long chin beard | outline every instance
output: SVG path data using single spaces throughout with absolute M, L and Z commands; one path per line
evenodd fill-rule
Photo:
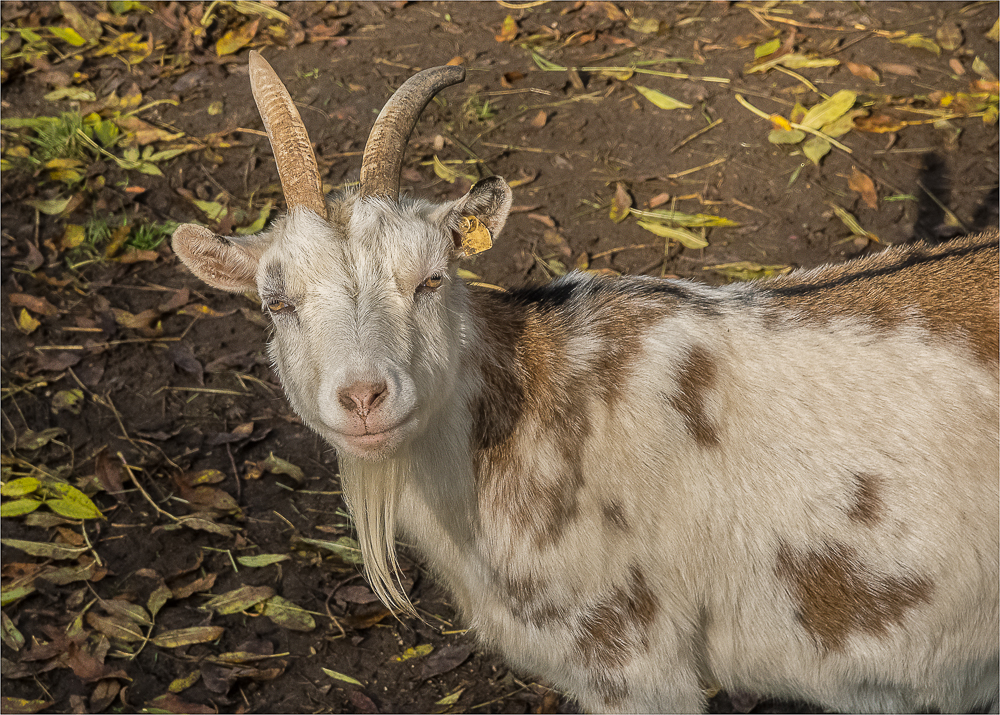
M 364 563 L 364 572 L 374 592 L 387 607 L 415 615 L 413 605 L 400 586 L 398 564 L 395 547 L 395 531 L 397 506 L 404 485 L 412 472 L 411 460 L 404 454 L 397 453 L 392 458 L 377 462 L 360 460 L 344 455 L 341 459 L 342 486 L 344 499 L 355 521 Z

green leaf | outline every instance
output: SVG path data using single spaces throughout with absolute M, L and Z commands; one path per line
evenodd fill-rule
M 816 58 L 794 53 L 779 58 L 779 63 L 789 69 L 816 68 L 838 66 L 840 61 L 833 58 Z
M 781 40 L 779 36 L 767 42 L 760 44 L 755 48 L 754 53 L 755 60 L 771 55 L 781 47 Z
M 677 211 L 663 210 L 644 211 L 632 208 L 632 213 L 641 218 L 660 223 L 666 222 L 678 224 L 687 227 L 735 227 L 741 225 L 736 222 L 723 217 L 707 214 L 689 214 Z
M 173 594 L 171 590 L 165 585 L 161 584 L 150 596 L 147 602 L 147 608 L 152 618 L 155 618 L 160 609 L 172 598 Z
M 24 203 L 36 209 L 42 213 L 48 215 L 56 215 L 61 214 L 65 210 L 72 198 L 71 196 L 64 199 L 36 200 L 27 200 Z
M 22 585 L 17 587 L 9 589 L 4 589 L 0 595 L 0 606 L 6 606 L 36 591 L 33 585 Z
M 288 560 L 291 558 L 288 554 L 258 554 L 260 555 L 241 556 L 236 558 L 239 564 L 250 568 L 260 568 L 264 567 Z
M 801 130 L 795 129 L 790 130 L 774 129 L 768 134 L 768 142 L 775 144 L 796 144 L 802 141 L 805 137 L 805 133 Z
M 251 225 L 244 227 L 236 228 L 235 231 L 238 234 L 245 235 L 254 234 L 262 231 L 272 211 L 274 202 L 268 199 L 260 212 L 258 219 Z
M 531 53 L 534 61 L 539 68 L 544 71 L 566 71 L 567 67 L 555 64 L 533 50 Z
M 445 706 L 451 706 L 455 704 L 463 693 L 465 689 L 463 686 L 455 690 L 438 701 L 434 704 Z
M 855 104 L 857 94 L 849 90 L 840 90 L 829 98 L 811 108 L 799 124 L 812 129 L 817 129 L 836 120 L 846 113 Z
M 351 684 L 363 687 L 363 683 L 349 676 L 326 668 L 320 668 L 325 674 L 334 679 Z
M 51 428 L 38 432 L 28 430 L 17 438 L 17 448 L 23 450 L 34 451 L 39 449 L 50 442 L 57 437 L 65 433 L 65 430 L 58 428 Z
M 203 211 L 210 220 L 215 221 L 219 221 L 226 215 L 227 211 L 226 207 L 217 202 L 205 201 L 197 199 L 193 201 L 197 207 Z
M 820 161 L 831 149 L 831 144 L 826 139 L 817 136 L 813 136 L 803 144 L 802 150 L 804 155 L 812 161 L 815 165 L 819 165 Z
M 88 42 L 73 28 L 53 26 L 46 28 L 59 38 L 73 46 L 78 47 L 85 45 Z
M 686 229 L 670 227 L 659 224 L 646 221 L 638 221 L 638 225 L 642 228 L 656 235 L 677 241 L 686 247 L 693 249 L 698 249 L 708 247 L 708 242 L 696 234 Z
M 305 632 L 314 630 L 316 626 L 313 616 L 297 605 L 280 596 L 274 596 L 255 607 L 261 614 L 268 617 L 279 626 L 291 630 Z
M 37 490 L 40 485 L 40 481 L 34 477 L 25 477 L 12 480 L 0 486 L 0 495 L 8 497 L 20 497 L 32 493 Z
M 90 499 L 81 491 L 72 485 L 56 482 L 46 484 L 47 489 L 62 496 L 46 502 L 47 506 L 57 513 L 67 518 L 75 519 L 104 518 L 103 514 Z
M 692 105 L 687 104 L 673 98 L 656 90 L 642 86 L 636 85 L 635 89 L 656 106 L 664 110 L 685 109 L 690 109 Z
M 84 395 L 82 390 L 77 388 L 66 390 L 62 390 L 56 393 L 52 398 L 51 407 L 53 413 L 57 413 L 60 411 L 66 411 L 78 416 L 81 413 L 83 405 Z
M 27 498 L 20 498 L 0 504 L 0 517 L 15 517 L 30 513 L 36 510 L 43 502 L 37 499 Z
M 6 613 L 0 613 L 0 623 L 2 623 L 2 639 L 3 643 L 13 650 L 17 651 L 26 644 L 24 637 L 16 627 Z
M 245 585 L 236 589 L 214 597 L 204 604 L 202 608 L 212 610 L 221 615 L 236 613 L 247 610 L 274 596 L 274 589 L 268 586 L 253 586 Z
M 297 539 L 298 542 L 320 547 L 334 552 L 340 559 L 346 563 L 355 564 L 363 564 L 363 559 L 360 547 L 357 541 L 349 537 L 345 536 L 333 541 L 304 538 Z
M 839 206 L 831 203 L 830 204 L 836 215 L 847 228 L 855 235 L 870 238 L 878 242 L 877 237 L 863 228 L 855 217 L 851 213 Z

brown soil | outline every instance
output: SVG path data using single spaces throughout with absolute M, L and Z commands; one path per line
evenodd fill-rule
M 721 282 L 724 276 L 703 268 L 734 261 L 807 267 L 879 249 L 869 238 L 853 236 L 831 207 L 847 209 L 882 244 L 943 237 L 997 223 L 997 128 L 976 117 L 926 124 L 943 92 L 968 92 L 977 55 L 996 73 L 997 45 L 984 37 L 997 18 L 995 3 L 819 3 L 766 9 L 735 3 L 552 3 L 516 10 L 493 3 L 324 3 L 280 4 L 308 40 L 287 48 L 257 41 L 220 61 L 213 44 L 240 19 L 223 13 L 185 48 L 193 62 L 179 72 L 149 59 L 130 68 L 111 55 L 50 67 L 84 72 L 99 97 L 137 83 L 145 103 L 173 98 L 141 116 L 154 124 L 198 138 L 222 131 L 232 146 L 187 153 L 162 165 L 163 177 L 124 171 L 108 160 L 89 169 L 107 180 L 70 216 L 46 216 L 24 202 L 55 195 L 42 175 L 5 171 L 2 178 L 3 388 L 4 480 L 42 468 L 85 489 L 106 517 L 85 522 L 85 532 L 107 574 L 62 585 L 35 578 L 33 593 L 3 608 L 27 642 L 17 651 L 4 639 L 2 687 L 6 708 L 32 708 L 15 700 L 39 701 L 50 711 L 134 710 L 280 712 L 576 712 L 574 702 L 479 649 L 457 621 L 446 593 L 427 577 L 413 554 L 402 560 L 423 620 L 396 620 L 374 601 L 355 565 L 299 539 L 335 540 L 352 533 L 339 494 L 336 455 L 291 414 L 265 356 L 266 322 L 252 301 L 207 289 L 162 244 L 153 262 L 98 261 L 70 270 L 60 243 L 65 226 L 101 214 L 212 225 L 190 197 L 245 210 L 250 224 L 268 197 L 280 202 L 275 168 L 249 93 L 246 55 L 251 46 L 262 50 L 297 101 L 330 186 L 356 179 L 370 123 L 391 92 L 414 71 L 462 57 L 469 69 L 467 82 L 442 93 L 418 122 L 404 165 L 403 188 L 433 199 L 456 198 L 470 183 L 440 180 L 428 160 L 480 159 L 450 167 L 526 180 L 514 193 L 515 210 L 497 246 L 465 266 L 487 283 L 504 286 L 547 281 L 555 264 Z M 795 70 L 826 95 L 848 88 L 860 94 L 872 113 L 912 123 L 881 134 L 853 130 L 840 139 L 854 154 L 834 149 L 817 167 L 791 147 L 768 143 L 770 124 L 736 102 L 737 92 L 762 111 L 788 116 L 795 101 L 811 107 L 821 98 L 798 77 L 778 71 L 747 73 L 754 47 L 775 36 L 790 40 L 800 51 L 840 59 L 837 67 Z M 144 604 L 163 582 L 175 593 L 142 634 L 201 625 L 225 628 L 214 641 L 174 648 L 102 637 L 96 598 Z M 710 230 L 702 251 L 669 245 L 629 219 L 614 224 L 608 212 L 619 184 L 639 208 L 664 193 L 679 212 L 720 214 L 741 225 Z M 316 628 L 306 632 L 282 627 L 253 609 L 222 616 L 202 608 L 209 597 L 244 585 L 265 586 L 315 615 Z M 54 115 L 71 105 L 46 101 L 52 74 L 19 64 L 3 84 L 3 117 Z M 155 13 L 133 12 L 124 26 L 180 53 L 192 5 L 148 3 Z M 624 81 L 592 71 L 539 71 L 523 41 L 563 67 L 627 65 L 638 50 L 644 59 L 682 58 L 653 68 L 726 82 L 638 74 Z M 4 517 L 4 538 L 73 543 L 80 525 Z M 940 54 L 890 41 L 893 30 L 934 38 L 940 26 L 958 26 L 963 43 Z M 713 698 L 714 712 L 796 712 L 805 705 L 772 703 L 741 693 Z M 3 27 L 57 22 L 55 5 L 4 3 Z M 32 333 L 22 332 L 12 293 L 44 298 L 55 308 Z M 4 545 L 4 589 L 44 561 Z M 638 95 L 634 85 L 653 87 L 693 107 L 665 112 Z M 225 476 L 211 487 L 229 494 L 239 511 L 220 502 L 218 492 L 196 492 L 191 476 L 211 468 Z M 873 209 L 848 184 L 855 168 L 872 179 L 880 199 Z M 305 479 L 250 467 L 272 454 L 301 468 Z M 236 556 L 289 553 L 291 559 L 259 569 L 240 566 Z M 175 520 L 196 512 L 230 532 L 178 527 Z M 71 388 L 84 391 L 78 410 L 60 409 L 53 398 Z M 233 666 L 217 656 L 239 650 L 269 656 Z M 514 42 L 496 39 L 508 13 L 519 25 Z M 61 429 L 56 439 L 34 450 L 30 432 Z M 175 696 L 167 686 L 197 670 L 201 678 Z M 851 74 L 848 61 L 875 69 L 879 83 Z M 83 639 L 66 638 L 67 627 L 83 613 Z M 651 33 L 630 28 L 630 18 L 659 20 Z M 206 576 L 215 583 L 185 596 L 183 587 Z M 150 317 L 143 325 L 128 328 L 121 312 Z M 408 648 L 427 645 L 432 653 L 399 661 Z M 330 677 L 323 669 L 349 675 L 359 686 Z M 317 40 L 316 26 L 332 27 L 330 40 Z M 116 477 L 126 484 L 122 493 L 108 493 Z M 119 455 L 131 466 L 136 484 L 121 469 Z M 461 689 L 453 704 L 438 702 Z

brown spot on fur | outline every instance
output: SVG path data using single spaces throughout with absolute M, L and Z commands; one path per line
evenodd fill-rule
M 800 554 L 784 543 L 777 554 L 776 573 L 790 586 L 790 592 L 798 607 L 798 617 L 806 631 L 828 650 L 840 650 L 852 633 L 860 632 L 876 636 L 885 636 L 891 624 L 902 624 L 906 611 L 929 602 L 934 583 L 925 577 L 883 576 L 871 573 L 858 559 L 853 549 L 836 543 L 822 551 L 812 551 Z
M 854 479 L 856 487 L 853 497 L 854 501 L 847 513 L 848 519 L 868 526 L 875 526 L 881 519 L 885 508 L 881 496 L 880 483 L 877 477 L 867 474 L 855 474 Z
M 606 709 L 611 709 L 621 705 L 630 695 L 630 691 L 627 684 L 622 676 L 613 676 L 603 673 L 598 673 L 593 676 L 591 683 L 593 687 L 604 701 Z
M 625 532 L 630 531 L 630 525 L 625 515 L 624 509 L 620 501 L 613 500 L 602 504 L 602 514 L 605 524 L 611 529 L 616 531 Z
M 998 231 L 993 230 L 936 246 L 920 244 L 890 249 L 858 261 L 775 279 L 763 285 L 781 312 L 791 311 L 794 320 L 826 322 L 839 318 L 862 318 L 879 331 L 891 331 L 906 323 L 921 325 L 936 338 L 953 346 L 956 341 L 966 341 L 975 359 L 994 368 L 1000 360 L 998 285 Z
M 527 622 L 539 628 L 555 623 L 565 622 L 568 617 L 566 610 L 561 608 L 546 598 L 545 590 L 536 578 L 530 575 L 521 577 L 508 576 L 502 582 L 502 587 L 507 597 L 507 606 L 514 617 Z
M 719 444 L 719 435 L 716 427 L 707 416 L 705 410 L 706 393 L 713 386 L 717 373 L 717 368 L 709 353 L 703 348 L 696 346 L 689 353 L 679 367 L 677 379 L 678 392 L 669 399 L 672 407 L 681 413 L 686 428 L 700 446 L 711 447 Z
M 627 589 L 621 586 L 615 588 L 609 596 L 587 611 L 580 621 L 580 633 L 577 639 L 577 646 L 586 665 L 604 668 L 622 668 L 640 649 L 648 649 L 649 645 L 647 633 L 659 608 L 658 600 L 649 588 L 641 570 L 634 566 L 630 567 L 630 581 Z

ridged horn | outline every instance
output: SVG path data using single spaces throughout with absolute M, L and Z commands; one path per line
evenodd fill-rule
M 385 198 L 394 202 L 398 200 L 401 168 L 407 142 L 421 112 L 431 99 L 444 88 L 465 81 L 465 69 L 460 66 L 441 66 L 421 71 L 406 81 L 392 96 L 382 109 L 372 129 L 364 150 L 360 179 L 360 194 L 362 198 L 369 197 Z
M 322 217 L 327 218 L 327 212 L 318 165 L 302 120 L 287 90 L 267 61 L 257 51 L 251 51 L 249 57 L 249 71 L 253 96 L 267 133 L 276 163 L 281 184 L 288 208 L 302 207 L 310 209 Z

